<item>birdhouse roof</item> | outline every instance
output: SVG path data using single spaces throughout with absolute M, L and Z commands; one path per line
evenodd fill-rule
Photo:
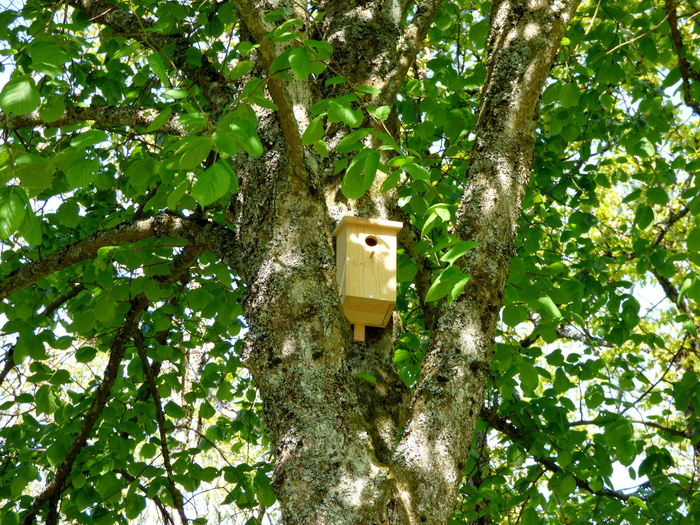
M 387 230 L 387 233 L 391 233 L 395 234 L 404 227 L 402 222 L 379 219 L 374 219 L 350 216 L 344 216 L 334 231 L 334 236 L 339 235 L 343 228 L 349 225 L 368 226 L 375 228 L 382 228 Z

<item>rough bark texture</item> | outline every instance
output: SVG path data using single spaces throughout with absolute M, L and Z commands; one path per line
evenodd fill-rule
M 224 261 L 234 268 L 239 267 L 239 250 L 231 232 L 217 224 L 183 218 L 164 213 L 144 219 L 128 222 L 108 230 L 103 230 L 64 247 L 34 262 L 26 264 L 4 277 L 0 283 L 0 300 L 19 290 L 37 282 L 52 273 L 77 263 L 96 256 L 99 249 L 108 246 L 116 246 L 123 242 L 136 242 L 147 238 L 166 236 L 187 239 L 193 244 L 204 246 L 213 251 Z
M 3 124 L 8 129 L 15 129 L 40 126 L 49 127 L 59 127 L 68 126 L 91 120 L 98 126 L 105 127 L 122 127 L 122 126 L 147 128 L 161 113 L 153 109 L 133 107 L 97 106 L 83 107 L 72 106 L 66 108 L 61 118 L 53 122 L 44 122 L 37 111 L 22 115 L 3 115 Z M 172 117 L 156 131 L 176 135 L 186 135 L 187 133 L 184 127 L 179 124 L 177 117 Z
M 532 164 L 538 98 L 564 33 L 578 2 L 538 2 L 500 1 L 492 5 L 488 69 L 484 87 L 467 185 L 457 216 L 457 232 L 462 239 L 477 241 L 481 244 L 466 257 L 466 269 L 472 276 L 463 293 L 441 316 L 431 347 L 423 363 L 421 379 L 412 403 L 410 418 L 396 452 L 395 474 L 403 503 L 412 523 L 447 523 L 452 509 L 448 506 L 436 507 L 435 501 L 454 501 L 474 433 L 475 423 L 483 401 L 484 386 L 489 374 L 492 340 L 512 255 L 522 196 Z
M 267 149 L 263 163 L 239 165 L 245 191 L 239 194 L 235 207 L 236 230 L 247 263 L 243 276 L 248 285 L 246 316 L 250 324 L 245 361 L 261 390 L 266 409 L 266 421 L 276 449 L 274 481 L 286 523 L 447 523 L 469 451 L 489 371 L 491 345 L 514 242 L 522 192 L 531 168 L 538 96 L 577 2 L 500 2 L 493 5 L 489 66 L 468 184 L 458 215 L 457 233 L 464 239 L 480 241 L 465 264 L 472 278 L 463 295 L 442 314 L 411 402 L 391 363 L 393 345 L 390 329 L 371 335 L 367 344 L 353 344 L 339 305 L 334 276 L 332 228 L 342 212 L 391 217 L 393 202 L 373 194 L 353 204 L 336 200 L 337 182 L 324 177 L 324 162 L 308 151 L 300 152 L 299 134 L 308 122 L 308 107 L 319 98 L 337 95 L 332 89 L 305 83 L 270 85 L 271 96 L 280 108 L 295 108 L 293 122 L 284 110 L 267 118 L 261 133 Z M 407 6 L 399 4 L 327 2 L 324 22 L 313 30 L 333 44 L 335 65 L 352 83 L 376 86 L 391 100 L 425 32 L 420 20 L 435 13 L 436 3 L 419 5 L 410 32 L 402 33 L 399 23 Z M 258 39 L 264 30 L 253 14 L 283 7 L 238 1 L 237 5 L 251 34 Z M 366 371 L 381 379 L 376 386 L 364 385 L 352 375 Z M 268 62 L 271 45 L 261 51 L 262 62 Z M 331 142 L 342 137 L 343 130 L 331 131 Z

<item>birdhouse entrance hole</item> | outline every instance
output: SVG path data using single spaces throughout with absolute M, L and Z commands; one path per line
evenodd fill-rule
M 359 342 L 365 341 L 365 326 L 385 327 L 391 317 L 396 301 L 396 263 L 397 233 L 404 226 L 401 222 L 353 217 L 343 217 L 333 234 L 337 237 L 337 276 L 344 312 L 350 323 L 354 325 L 354 341 Z

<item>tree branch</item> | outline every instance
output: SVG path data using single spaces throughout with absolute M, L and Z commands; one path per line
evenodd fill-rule
M 526 438 L 525 433 L 514 425 L 508 423 L 506 419 L 498 416 L 495 410 L 482 408 L 479 415 L 481 419 L 488 423 L 490 427 L 508 436 L 515 442 L 522 444 L 529 453 L 532 446 Z M 630 496 L 621 492 L 610 489 L 604 488 L 594 491 L 587 482 L 568 472 L 575 480 L 577 487 L 597 496 L 612 497 L 626 502 Z M 552 458 L 546 456 L 532 455 L 533 459 L 548 470 L 552 472 L 564 471 Z
M 606 341 L 602 338 L 593 336 L 581 328 L 561 324 L 556 327 L 556 333 L 559 338 L 571 340 L 583 343 L 590 347 L 602 347 L 613 348 L 615 345 Z M 536 316 L 530 320 L 535 326 L 532 332 L 523 339 L 520 340 L 519 345 L 523 348 L 528 348 L 534 344 L 540 337 L 537 323 L 539 319 Z
M 690 90 L 691 79 L 700 82 L 700 73 L 693 70 L 690 63 L 685 57 L 683 51 L 683 44 L 682 37 L 678 28 L 677 7 L 673 0 L 665 0 L 665 6 L 667 13 L 668 20 L 671 30 L 671 39 L 674 46 L 678 61 L 678 65 L 682 79 L 684 102 L 690 108 L 698 115 L 700 115 L 700 102 L 693 100 Z
M 85 285 L 81 283 L 57 298 L 44 308 L 44 309 L 39 315 L 45 316 L 48 315 L 57 309 L 66 302 L 77 295 L 85 289 Z M 5 364 L 2 371 L 0 371 L 0 386 L 3 383 L 7 375 L 15 365 L 14 354 L 15 345 L 13 344 L 8 350 L 5 357 Z
M 440 6 L 442 0 L 424 0 L 416 3 L 416 10 L 407 28 L 402 34 L 397 47 L 397 54 L 399 61 L 396 67 L 387 77 L 381 89 L 382 93 L 377 97 L 376 105 L 392 105 L 409 69 L 414 62 L 419 51 L 423 48 L 428 29 Z M 404 10 L 409 4 L 404 3 Z
M 123 242 L 134 242 L 151 237 L 161 237 L 166 236 L 186 239 L 195 244 L 201 245 L 212 251 L 226 264 L 235 271 L 240 265 L 238 258 L 238 245 L 231 230 L 216 223 L 183 218 L 166 212 L 152 217 L 123 223 L 115 228 L 100 231 L 76 242 L 58 249 L 54 252 L 36 261 L 28 263 L 0 279 L 0 299 L 4 299 L 13 293 L 34 283 L 55 272 L 84 260 L 95 257 L 99 249 L 106 246 L 113 246 Z
M 106 25 L 116 32 L 139 41 L 158 52 L 162 52 L 168 46 L 174 48 L 173 54 L 169 57 L 174 65 L 191 81 L 199 87 L 204 97 L 215 111 L 223 109 L 235 98 L 235 91 L 222 82 L 220 71 L 203 54 L 201 58 L 201 65 L 190 64 L 187 59 L 187 51 L 193 47 L 184 34 L 165 35 L 151 30 L 157 23 L 153 20 L 140 18 L 124 8 L 127 4 L 112 4 L 105 0 L 66 0 L 67 4 L 88 14 L 93 22 Z
M 649 427 L 668 433 L 672 435 L 689 439 L 692 437 L 690 431 L 671 428 L 651 421 L 633 420 L 628 420 L 633 423 Z M 592 420 L 580 420 L 578 421 L 569 423 L 571 427 L 577 426 L 594 425 L 599 426 L 597 422 Z
M 156 420 L 159 431 L 161 452 L 163 456 L 163 463 L 167 474 L 168 482 L 168 489 L 182 524 L 185 525 L 189 522 L 184 512 L 183 501 L 182 495 L 175 484 L 168 445 L 168 438 L 165 426 L 166 422 L 164 413 L 162 408 L 161 399 L 158 391 L 153 372 L 147 358 L 146 350 L 143 344 L 143 334 L 138 330 L 134 335 L 134 340 L 141 363 L 149 388 L 154 404 L 156 412 Z
M 61 127 L 80 123 L 86 121 L 93 121 L 98 127 L 142 127 L 147 128 L 160 114 L 158 110 L 147 108 L 111 106 L 96 106 L 82 107 L 72 106 L 66 108 L 62 116 L 55 121 L 47 122 L 42 119 L 38 111 L 22 115 L 6 115 L 0 111 L 0 120 L 7 129 L 17 129 L 27 127 Z M 153 132 L 183 136 L 187 134 L 187 130 L 179 124 L 179 116 L 173 116 L 162 126 Z
M 131 302 L 131 307 L 110 346 L 110 355 L 102 381 L 98 387 L 92 404 L 85 416 L 82 427 L 76 435 L 62 463 L 57 467 L 55 475 L 29 508 L 22 525 L 31 525 L 40 506 L 47 501 L 57 501 L 65 487 L 65 483 L 81 449 L 85 444 L 99 416 L 109 399 L 110 393 L 116 379 L 127 342 L 131 339 L 137 340 L 139 335 L 138 324 L 142 315 L 148 307 L 149 303 L 144 294 L 138 294 Z M 182 254 L 175 258 L 170 265 L 171 274 L 156 276 L 152 278 L 161 284 L 174 282 L 182 278 L 204 249 L 200 247 L 186 247 Z M 182 499 L 175 499 L 175 494 L 171 494 L 185 525 L 187 522 L 182 511 Z M 151 369 L 144 365 L 144 372 L 155 384 Z M 158 391 L 152 388 L 151 392 L 155 397 Z M 138 343 L 136 348 L 140 351 Z M 70 293 L 61 297 L 67 297 Z M 158 402 L 157 408 L 161 408 Z
M 297 172 L 304 169 L 305 161 L 299 126 L 300 122 L 304 126 L 308 124 L 307 115 L 301 116 L 295 110 L 295 99 L 301 98 L 311 100 L 307 79 L 300 80 L 293 84 L 289 84 L 277 75 L 268 76 L 267 87 L 274 103 L 278 106 L 279 110 L 276 114 L 284 133 L 287 151 L 292 158 L 292 164 Z M 276 46 L 272 38 L 265 38 L 275 27 L 263 20 L 266 9 L 264 5 L 258 5 L 252 0 L 232 0 L 245 26 L 258 45 L 264 71 L 268 73 L 273 62 L 286 47 L 280 44 Z
M 662 222 L 658 224 L 659 229 L 654 239 L 653 244 L 659 245 L 665 236 L 671 229 L 673 225 L 688 214 L 690 210 L 688 204 L 676 212 L 670 210 L 668 218 Z
M 87 412 L 82 426 L 76 435 L 66 454 L 66 457 L 57 468 L 53 478 L 36 498 L 27 511 L 22 521 L 23 525 L 31 525 L 40 507 L 46 502 L 54 499 L 62 492 L 73 465 L 90 434 L 102 410 L 106 404 L 119 371 L 120 364 L 128 341 L 132 338 L 137 328 L 139 320 L 149 304 L 144 294 L 140 294 L 131 301 L 131 307 L 125 316 L 125 320 L 111 344 L 109 360 L 104 372 L 103 380 L 98 387 L 92 404 Z
M 164 524 L 174 525 L 174 521 L 165 506 L 157 495 L 149 497 L 153 501 L 160 513 Z M 119 470 L 115 472 L 117 472 L 128 481 L 132 483 L 138 479 L 130 474 L 124 470 Z M 140 483 L 136 484 L 140 490 L 148 497 L 148 488 Z
M 530 175 L 534 152 L 535 117 L 541 91 L 559 48 L 560 41 L 578 5 L 578 0 L 551 2 L 528 2 L 519 0 L 493 2 L 489 40 L 490 53 L 465 191 L 458 210 L 455 231 L 462 240 L 475 241 L 480 244 L 465 255 L 461 263 L 463 271 L 471 275 L 462 295 L 449 306 L 441 316 L 431 344 L 422 364 L 421 377 L 416 387 L 409 418 L 394 458 L 401 502 L 411 522 L 442 523 L 448 522 L 451 507 L 435 515 L 426 511 L 434 508 L 433 501 L 452 501 L 456 495 L 470 449 L 490 370 L 492 344 L 514 247 L 523 193 Z

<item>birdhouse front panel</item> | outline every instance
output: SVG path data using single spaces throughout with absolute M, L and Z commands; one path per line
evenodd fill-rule
M 404 226 L 400 222 L 352 217 L 344 217 L 334 232 L 337 238 L 337 276 L 346 317 L 354 325 L 384 327 L 388 322 L 396 302 L 396 265 L 397 233 Z

